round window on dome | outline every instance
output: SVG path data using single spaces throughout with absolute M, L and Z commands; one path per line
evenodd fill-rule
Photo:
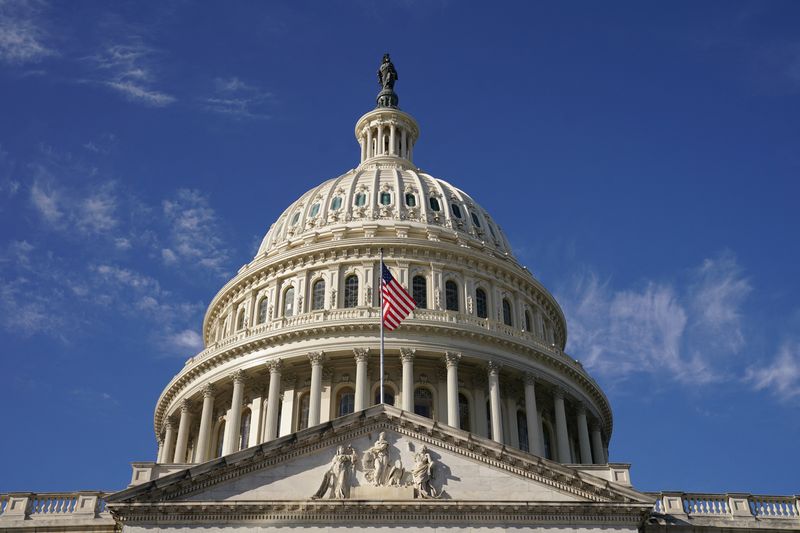
M 297 213 L 296 212 L 292 219 L 291 224 L 293 226 L 297 224 L 299 220 L 300 216 L 300 212 Z
M 441 210 L 440 205 L 438 199 L 434 197 L 430 197 L 429 199 L 429 203 L 431 210 L 438 212 Z
M 340 209 L 342 204 L 342 199 L 339 195 L 332 200 L 331 205 L 331 209 L 335 211 L 336 210 Z
M 416 199 L 415 195 L 411 193 L 407 193 L 405 196 L 405 202 L 408 207 L 415 207 L 416 205 Z
M 479 219 L 478 217 L 475 213 L 471 213 L 471 215 L 472 221 L 475 227 L 480 228 L 481 228 L 481 224 Z
M 453 214 L 456 218 L 461 219 L 462 217 L 461 209 L 460 208 L 457 204 L 453 203 L 452 205 L 451 203 L 451 209 Z
M 313 217 L 317 216 L 319 212 L 320 208 L 320 204 L 316 203 L 311 207 L 310 212 L 310 216 Z
M 357 193 L 355 196 L 354 201 L 355 205 L 359 207 L 364 206 L 366 202 L 366 195 L 363 193 Z
M 380 195 L 380 201 L 381 205 L 390 205 L 391 203 L 391 193 L 387 192 L 381 192 Z

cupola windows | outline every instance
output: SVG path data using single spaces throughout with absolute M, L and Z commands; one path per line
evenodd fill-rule
M 461 209 L 460 208 L 457 204 L 453 203 L 452 202 L 451 207 L 452 213 L 456 218 L 461 219 L 462 217 Z
M 405 196 L 405 202 L 407 207 L 415 207 L 416 205 L 416 197 L 414 194 L 410 193 L 406 193 Z
M 386 206 L 391 204 L 391 193 L 385 191 L 380 193 L 380 195 L 379 200 L 381 205 L 385 205 Z
M 319 203 L 315 203 L 311 208 L 309 213 L 311 217 L 316 217 L 318 214 L 320 209 L 320 205 Z
M 429 200 L 429 204 L 432 211 L 439 212 L 441 209 L 440 204 L 437 198 L 435 197 L 430 197 Z
M 471 213 L 471 217 L 473 224 L 476 228 L 481 228 L 481 224 L 479 218 L 476 213 Z
M 298 212 L 294 214 L 291 221 L 291 225 L 294 226 L 298 223 L 300 216 L 300 214 L 302 213 Z
M 342 200 L 341 196 L 334 197 L 331 203 L 331 210 L 335 211 L 341 208 L 342 204 Z
M 360 207 L 364 206 L 366 203 L 366 194 L 362 192 L 358 192 L 355 196 L 354 200 L 355 206 Z

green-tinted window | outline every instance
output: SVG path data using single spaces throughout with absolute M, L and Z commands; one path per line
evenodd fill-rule
M 405 196 L 405 201 L 407 206 L 410 207 L 415 207 L 416 205 L 416 198 L 414 194 L 408 193 Z
M 296 225 L 299 220 L 300 214 L 300 212 L 297 213 L 296 212 L 292 219 L 291 224 L 292 226 Z
M 355 196 L 355 205 L 361 207 L 359 206 L 364 206 L 366 202 L 366 195 L 363 193 L 357 193 Z
M 437 212 L 440 211 L 440 205 L 438 199 L 434 197 L 430 197 L 429 200 L 430 209 Z
M 331 209 L 333 210 L 337 210 L 341 207 L 342 203 L 342 199 L 339 195 L 332 200 L 331 205 Z
M 387 192 L 381 192 L 380 195 L 380 203 L 383 205 L 390 205 L 391 203 L 391 193 Z
M 310 212 L 310 216 L 313 217 L 317 216 L 319 212 L 320 208 L 320 204 L 319 203 L 315 203 L 311 208 Z

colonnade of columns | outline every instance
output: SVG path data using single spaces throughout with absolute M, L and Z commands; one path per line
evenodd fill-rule
M 581 403 L 577 404 L 575 420 L 579 445 L 572 455 L 565 402 L 566 390 L 555 386 L 552 396 L 556 437 L 550 441 L 552 458 L 563 463 L 601 464 L 607 462 L 600 425 L 594 419 L 590 428 L 586 407 Z M 492 440 L 504 445 L 504 435 L 511 435 L 512 442 L 507 444 L 519 446 L 517 419 L 517 397 L 506 394 L 506 411 L 508 428 L 504 428 L 500 373 L 503 365 L 489 360 L 486 366 L 489 429 L 488 434 Z M 180 415 L 177 427 L 169 417 L 164 424 L 164 438 L 159 448 L 158 463 L 183 463 L 186 459 L 192 421 L 192 402 L 185 398 L 180 405 Z M 238 451 L 241 438 L 241 422 L 244 403 L 245 374 L 241 369 L 231 374 L 232 388 L 230 409 L 226 418 L 222 440 L 222 456 Z M 528 450 L 535 455 L 544 456 L 542 425 L 537 407 L 536 392 L 537 376 L 528 372 L 523 374 L 524 405 Z M 279 407 L 281 403 L 281 379 L 284 366 L 281 360 L 272 360 L 266 364 L 270 376 L 263 439 L 264 443 L 278 437 Z M 203 398 L 195 452 L 195 462 L 202 462 L 213 458 L 211 441 L 216 388 L 209 383 L 203 390 Z M 459 378 L 458 371 L 463 354 L 456 352 L 445 352 L 443 359 L 446 370 L 446 421 L 449 426 L 460 428 Z M 307 426 L 312 427 L 321 423 L 322 401 L 322 375 L 326 357 L 324 352 L 312 352 L 308 354 L 311 371 Z M 405 411 L 415 412 L 414 348 L 401 348 L 402 377 L 399 406 Z M 354 349 L 356 372 L 354 410 L 359 411 L 369 407 L 368 349 Z M 483 410 L 483 393 L 473 395 L 476 414 Z
M 394 121 L 387 122 L 379 122 L 376 127 L 370 126 L 366 128 L 366 132 L 359 140 L 361 148 L 361 161 L 380 155 L 392 155 L 404 158 L 410 161 L 412 157 L 413 143 L 412 135 L 408 131 L 407 127 Z

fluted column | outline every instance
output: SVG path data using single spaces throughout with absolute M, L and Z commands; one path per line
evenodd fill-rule
M 187 463 L 186 458 L 190 426 L 192 417 L 191 412 L 192 403 L 187 399 L 181 401 L 181 412 L 177 439 L 174 456 L 173 463 Z
M 400 350 L 402 365 L 402 410 L 414 413 L 414 383 L 413 362 L 415 351 L 413 348 L 401 348 Z
M 174 457 L 173 451 L 175 444 L 175 429 L 171 420 L 167 419 L 165 422 L 165 434 L 162 457 L 162 462 L 167 463 L 171 461 Z
M 361 153 L 361 161 L 363 162 L 366 158 L 365 154 L 366 148 L 366 142 L 364 138 L 365 137 L 362 137 L 359 142 L 360 143 Z
M 407 158 L 407 132 L 406 128 L 402 128 L 401 130 L 401 134 L 400 153 L 401 157 Z
M 383 141 L 384 133 L 382 124 L 379 124 L 377 128 L 377 140 L 376 155 L 383 155 L 383 147 L 384 143 Z
M 571 463 L 569 444 L 569 440 L 564 400 L 564 391 L 558 387 L 554 394 L 554 401 L 556 424 L 556 435 L 558 455 L 558 461 L 562 463 Z
M 396 127 L 393 122 L 390 126 L 390 131 L 389 154 L 392 155 L 396 155 L 397 152 L 395 144 L 396 142 Z
M 223 456 L 238 451 L 238 445 L 240 437 L 242 406 L 244 395 L 245 375 L 242 370 L 237 370 L 231 376 L 233 380 L 233 390 L 230 409 L 226 420 L 224 437 L 223 442 Z
M 592 451 L 595 464 L 603 464 L 607 462 L 605 455 L 600 425 L 596 423 L 592 425 L 591 432 Z
M 490 400 L 490 409 L 492 432 L 491 439 L 500 444 L 504 443 L 502 420 L 501 402 L 499 380 L 500 364 L 490 360 L 487 366 L 488 376 L 488 381 Z
M 198 444 L 196 456 L 196 462 L 201 463 L 209 459 L 210 440 L 213 421 L 213 415 L 215 387 L 209 383 L 203 388 L 203 401 L 198 438 Z
M 458 364 L 461 358 L 461 353 L 455 352 L 445 352 L 445 360 L 447 371 L 447 417 L 448 423 L 451 427 L 460 428 L 460 417 L 458 395 Z
M 369 352 L 369 348 L 354 348 L 354 355 L 356 362 L 356 383 L 354 403 L 354 410 L 359 411 L 365 409 L 368 405 L 368 389 L 367 370 Z
M 308 421 L 308 427 L 317 426 L 320 422 L 321 399 L 322 379 L 322 363 L 324 359 L 324 352 L 312 352 L 308 354 L 312 369 L 311 376 L 311 384 Z
M 580 462 L 583 464 L 592 464 L 592 454 L 591 450 L 586 412 L 585 406 L 582 404 L 578 406 L 577 415 L 577 423 L 580 452 Z
M 370 126 L 367 131 L 367 141 L 366 158 L 369 158 L 373 156 L 373 138 L 372 129 Z
M 541 449 L 541 429 L 538 418 L 535 391 L 535 375 L 531 373 L 526 373 L 524 379 L 524 389 L 526 413 L 526 419 L 528 431 L 528 450 L 535 455 L 542 456 L 543 452 Z
M 277 423 L 279 411 L 279 400 L 281 383 L 282 361 L 279 359 L 267 363 L 270 375 L 269 389 L 268 393 L 265 436 L 265 442 L 275 439 L 277 435 Z

